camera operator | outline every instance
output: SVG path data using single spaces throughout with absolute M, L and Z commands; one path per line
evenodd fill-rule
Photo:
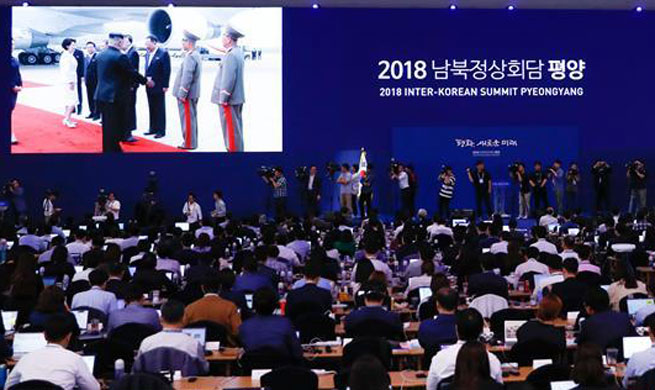
M 119 214 L 121 206 L 120 201 L 116 198 L 114 193 L 113 192 L 109 192 L 107 196 L 107 200 L 105 208 L 106 212 L 106 214 L 110 213 L 113 214 L 114 220 L 116 222 L 119 218 Z
M 48 190 L 45 195 L 42 205 L 43 205 L 43 212 L 45 223 L 47 226 L 55 215 L 60 213 L 62 209 L 54 207 L 54 202 L 57 197 L 57 192 Z
M 352 215 L 353 211 L 352 204 L 352 176 L 349 164 L 345 163 L 341 165 L 341 172 L 336 182 L 339 184 L 340 203 L 340 207 L 348 209 L 348 214 Z
M 480 160 L 476 162 L 474 172 L 469 167 L 466 170 L 469 181 L 473 184 L 475 191 L 477 217 L 481 219 L 483 215 L 482 210 L 482 206 L 484 202 L 486 209 L 487 215 L 490 216 L 494 213 L 491 206 L 491 199 L 490 199 L 492 188 L 492 182 L 491 175 L 486 171 L 484 162 Z
M 412 199 L 412 189 L 409 182 L 409 176 L 403 164 L 399 163 L 392 163 L 392 168 L 390 178 L 393 180 L 397 180 L 399 185 L 401 200 L 401 209 L 400 211 L 410 218 L 413 216 Z
M 183 207 L 183 213 L 186 218 L 186 222 L 190 224 L 192 228 L 195 228 L 198 223 L 202 220 L 202 211 L 200 205 L 197 203 L 195 194 L 189 193 Z
M 565 190 L 566 194 L 566 206 L 567 210 L 575 211 L 578 207 L 578 201 L 579 185 L 581 177 L 579 169 L 577 163 L 572 162 L 569 167 L 566 173 L 566 186 Z
M 548 208 L 547 191 L 546 186 L 547 182 L 547 178 L 542 169 L 542 165 L 540 161 L 536 161 L 534 164 L 534 172 L 530 175 L 529 182 L 532 189 L 534 202 L 534 207 L 535 211 L 544 210 Z M 543 205 L 543 210 L 539 207 Z
M 359 199 L 359 207 L 362 220 L 368 218 L 370 214 L 372 208 L 373 188 L 373 183 L 374 177 L 372 164 L 368 163 L 365 175 L 361 181 L 361 191 Z
M 18 179 L 14 178 L 15 179 L 10 180 L 5 187 L 5 196 L 9 198 L 15 214 L 15 222 L 20 223 L 27 218 L 27 205 L 24 193 L 24 189 Z
M 318 170 L 316 165 L 312 165 L 309 170 L 309 174 L 305 176 L 303 183 L 304 196 L 307 203 L 307 210 L 306 215 L 310 218 L 316 217 L 320 214 L 320 210 L 319 206 L 321 197 L 321 187 L 322 183 L 320 178 L 317 174 Z
M 557 213 L 560 215 L 564 212 L 564 172 L 562 168 L 562 162 L 557 158 L 549 169 L 549 175 L 553 189 L 553 192 L 555 196 L 556 206 Z
M 286 214 L 286 208 L 288 192 L 287 191 L 287 181 L 284 175 L 281 167 L 275 167 L 273 176 L 268 176 L 267 179 L 273 190 L 273 198 L 275 210 L 275 216 L 276 220 L 280 221 L 285 218 Z
M 647 191 L 646 187 L 647 175 L 645 164 L 640 159 L 635 159 L 634 161 L 627 165 L 627 170 L 626 175 L 628 179 L 630 191 L 628 212 L 634 214 L 646 208 L 647 198 Z
M 518 185 L 519 214 L 518 219 L 526 219 L 529 217 L 530 213 L 531 188 L 527 172 L 526 173 L 525 165 L 521 162 L 517 162 L 510 168 L 512 171 L 511 175 Z
M 608 163 L 603 160 L 597 160 L 592 167 L 592 173 L 594 188 L 596 193 L 595 206 L 596 212 L 608 211 L 611 208 L 610 203 L 610 177 L 612 168 Z
M 456 180 L 451 166 L 443 166 L 438 178 L 441 183 L 439 193 L 438 212 L 441 219 L 450 220 L 451 215 L 450 208 L 450 203 L 454 195 L 455 182 Z

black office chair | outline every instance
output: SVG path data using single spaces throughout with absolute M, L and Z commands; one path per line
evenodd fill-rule
M 450 376 L 450 377 L 445 378 L 440 381 L 437 386 L 437 390 L 450 390 L 452 386 L 452 384 L 454 380 L 454 376 Z
M 262 376 L 260 380 L 261 386 L 267 389 L 274 390 L 318 390 L 319 386 L 319 381 L 318 377 L 314 372 L 307 368 L 292 366 L 287 366 L 276 369 Z
M 494 334 L 496 340 L 500 340 L 504 342 L 504 325 L 505 321 L 512 320 L 518 320 L 516 321 L 524 320 L 526 321 L 532 319 L 534 316 L 534 312 L 530 310 L 526 310 L 507 308 L 509 309 L 503 309 L 493 314 L 490 319 L 490 329 Z
M 8 390 L 63 390 L 63 388 L 50 382 L 42 380 L 28 380 L 15 385 L 9 388 Z
M 601 276 L 598 274 L 594 272 L 588 271 L 582 271 L 577 274 L 576 277 L 577 280 L 585 284 L 589 287 L 599 287 L 601 284 Z
M 227 342 L 227 338 L 228 332 L 226 328 L 222 325 L 212 321 L 197 321 L 187 325 L 186 328 L 206 328 L 206 341 L 214 342 L 219 341 L 224 346 Z
M 122 359 L 125 363 L 125 368 L 126 372 L 130 371 L 133 364 L 135 355 L 144 339 L 156 333 L 154 329 L 148 326 L 137 323 L 128 323 L 112 330 L 109 334 L 105 342 L 104 348 L 100 348 L 96 363 L 96 372 L 101 376 L 109 376 L 113 373 L 115 360 Z
M 526 383 L 530 384 L 534 390 L 550 390 L 551 387 L 550 383 L 554 381 L 562 381 L 569 380 L 571 371 L 571 367 L 567 365 L 557 364 L 549 364 L 538 368 L 530 373 L 526 379 Z
M 300 341 L 304 344 L 309 343 L 313 340 L 318 339 L 325 341 L 336 339 L 335 328 L 335 321 L 327 315 L 316 312 L 310 312 L 297 316 L 293 321 L 295 329 L 300 333 Z
M 534 359 L 550 359 L 554 362 L 559 362 L 565 350 L 558 345 L 541 340 L 531 340 L 529 341 L 519 342 L 512 347 L 510 354 L 511 361 L 518 362 L 519 366 L 531 366 Z

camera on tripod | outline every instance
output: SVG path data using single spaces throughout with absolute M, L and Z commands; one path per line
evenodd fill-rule
M 302 180 L 308 177 L 309 175 L 309 170 L 307 166 L 299 166 L 301 167 L 297 167 L 294 172 L 295 176 L 298 180 Z

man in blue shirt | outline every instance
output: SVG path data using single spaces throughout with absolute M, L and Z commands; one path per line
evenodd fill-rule
M 256 291 L 253 298 L 253 305 L 256 315 L 243 323 L 239 329 L 239 335 L 243 346 L 246 352 L 260 351 L 264 349 L 273 349 L 283 358 L 298 362 L 302 360 L 303 351 L 291 321 L 287 318 L 272 314 L 278 306 L 277 294 L 270 288 L 263 288 Z
M 368 324 L 376 324 L 387 329 L 386 337 L 390 339 L 397 339 L 402 338 L 403 332 L 403 325 L 398 314 L 393 312 L 387 311 L 383 305 L 386 297 L 386 292 L 378 286 L 371 286 L 369 290 L 365 292 L 364 298 L 365 306 L 359 308 L 351 312 L 345 319 L 345 330 L 348 335 L 364 335 L 362 326 Z
M 623 384 L 625 388 L 628 388 L 628 384 L 630 380 L 641 376 L 649 370 L 655 369 L 655 345 L 651 345 L 651 347 L 644 351 L 635 353 L 632 355 L 628 361 L 623 380 Z M 655 344 L 655 314 L 651 314 L 646 318 L 645 323 L 648 328 L 649 336 L 652 344 Z
M 108 276 L 106 272 L 100 269 L 94 269 L 89 275 L 89 281 L 92 287 L 90 290 L 78 293 L 73 296 L 72 305 L 72 309 L 87 307 L 102 311 L 105 315 L 109 315 L 113 311 L 117 310 L 117 301 L 116 296 L 112 293 L 104 290 L 108 279 Z
M 608 293 L 603 289 L 598 287 L 588 289 L 584 301 L 584 306 L 589 318 L 582 323 L 580 333 L 578 339 L 578 344 L 589 342 L 597 345 L 604 349 L 621 339 L 622 337 L 631 336 L 635 334 L 634 328 L 627 314 L 628 313 L 621 313 L 610 310 L 610 305 Z
M 109 316 L 107 330 L 109 332 L 123 325 L 130 323 L 142 324 L 150 327 L 156 332 L 161 331 L 162 327 L 160 322 L 158 313 L 155 309 L 142 307 L 144 299 L 141 289 L 134 285 L 130 285 L 125 293 L 126 307 L 122 309 L 112 312 Z
M 261 288 L 273 288 L 273 285 L 270 279 L 258 272 L 258 263 L 251 254 L 244 259 L 243 268 L 243 272 L 237 277 L 233 287 L 233 291 L 242 292 L 248 291 L 253 292 Z
M 456 326 L 456 310 L 459 298 L 458 294 L 455 290 L 448 288 L 440 288 L 436 295 L 436 304 L 438 315 L 433 319 L 424 320 L 419 326 L 418 339 L 422 347 L 426 349 L 447 344 L 452 344 L 457 341 Z

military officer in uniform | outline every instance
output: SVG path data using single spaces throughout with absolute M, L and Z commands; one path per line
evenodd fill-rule
M 183 62 L 179 69 L 175 79 L 172 92 L 178 101 L 178 107 L 180 115 L 181 125 L 184 142 L 178 147 L 182 149 L 196 149 L 198 145 L 197 104 L 200 93 L 200 84 L 202 69 L 201 57 L 196 49 L 196 43 L 199 37 L 185 29 L 182 44 L 184 52 Z
M 17 98 L 18 93 L 22 91 L 22 77 L 21 77 L 19 61 L 14 57 L 10 55 L 10 71 L 9 78 L 10 84 L 10 108 L 13 113 L 14 108 L 15 109 Z M 18 142 L 12 130 L 11 137 L 11 144 L 17 144 Z M 14 47 L 14 41 L 12 37 L 12 52 Z
M 135 82 L 153 87 L 153 83 L 146 80 L 133 66 L 126 55 L 122 53 L 122 49 L 126 46 L 124 42 L 124 35 L 119 33 L 109 33 L 110 42 L 108 47 L 96 56 L 98 82 L 95 95 L 95 99 L 102 116 L 103 140 L 103 152 L 108 153 L 122 152 L 120 141 L 124 135 L 128 120 L 127 116 L 132 84 Z
M 243 75 L 244 69 L 244 55 L 242 49 L 237 46 L 237 40 L 244 36 L 228 24 L 222 36 L 222 43 L 226 51 L 219 68 L 214 85 L 211 98 L 212 103 L 219 104 L 219 114 L 226 148 L 228 152 L 244 152 L 242 109 L 245 100 Z

